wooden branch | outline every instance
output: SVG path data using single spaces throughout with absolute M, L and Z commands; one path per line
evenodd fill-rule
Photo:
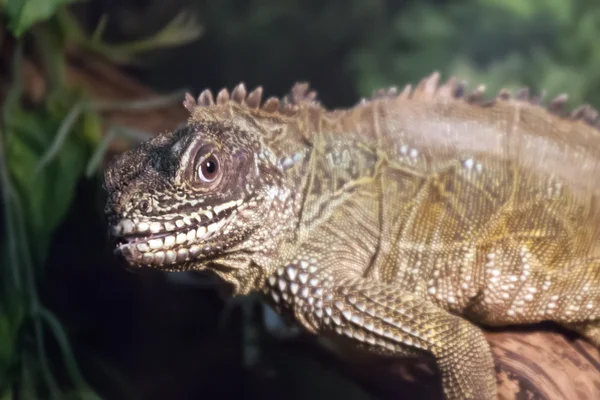
M 523 399 L 560 400 L 593 400 L 600 399 L 600 351 L 582 338 L 570 338 L 563 333 L 543 329 L 520 332 L 509 331 L 499 332 L 486 332 L 486 337 L 490 343 L 496 367 L 499 400 Z M 441 381 L 436 366 L 407 360 L 383 360 L 376 358 L 357 358 L 355 354 L 340 354 L 340 350 L 333 350 L 341 360 L 333 362 L 336 368 L 341 368 L 347 375 L 363 384 L 367 391 L 382 400 L 397 399 L 400 392 L 403 399 L 442 399 Z
M 565 399 L 600 399 L 600 351 L 582 338 L 570 339 L 561 333 L 542 331 L 537 332 L 509 333 L 488 333 L 487 337 L 491 344 L 496 364 L 500 399 Z

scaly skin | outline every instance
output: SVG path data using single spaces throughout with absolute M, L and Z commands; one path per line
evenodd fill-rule
M 451 79 L 440 87 L 438 74 L 432 74 L 412 90 L 409 85 L 401 94 L 386 90 L 348 110 L 325 111 L 305 85 L 296 85 L 288 97 L 261 102 L 261 88 L 247 95 L 243 84 L 231 92 L 221 91 L 215 100 L 207 90 L 196 101 L 188 95 L 184 105 L 192 112 L 186 128 L 161 135 L 120 156 L 106 171 L 107 209 L 113 233 L 119 240 L 117 250 L 131 266 L 176 270 L 210 270 L 232 285 L 236 295 L 261 290 L 268 302 L 312 332 L 373 353 L 431 358 L 439 365 L 447 399 L 495 399 L 496 386 L 491 353 L 478 324 L 498 326 L 551 320 L 581 333 L 600 346 L 600 216 L 599 212 L 600 132 L 592 124 L 597 114 L 584 106 L 567 118 L 558 114 L 565 98 L 556 98 L 547 109 L 537 104 L 522 91 L 513 99 L 505 91 L 486 104 L 481 90 L 468 94 Z

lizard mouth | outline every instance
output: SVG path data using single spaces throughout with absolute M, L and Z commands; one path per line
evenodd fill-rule
M 228 223 L 233 219 L 243 201 L 239 200 L 230 202 L 214 207 L 210 210 L 200 210 L 186 216 L 165 220 L 142 220 L 122 219 L 111 227 L 111 235 L 115 240 L 116 245 L 114 253 L 125 258 L 130 265 L 159 267 L 184 263 L 212 253 L 221 250 L 221 245 L 211 243 L 215 233 L 225 228 Z

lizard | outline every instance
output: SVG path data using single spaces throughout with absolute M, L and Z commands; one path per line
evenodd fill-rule
M 105 171 L 103 184 L 108 194 L 105 212 L 116 246 L 114 251 L 132 268 L 154 268 L 166 271 L 210 271 L 231 287 L 233 296 L 259 292 L 270 306 L 308 331 L 354 351 L 379 357 L 414 357 L 432 361 L 438 368 L 446 399 L 495 399 L 497 395 L 493 356 L 481 328 L 551 321 L 574 331 L 600 347 L 600 183 L 600 136 L 595 109 L 586 105 L 566 111 L 567 95 L 560 95 L 546 104 L 526 88 L 513 93 L 504 89 L 488 100 L 484 85 L 471 91 L 453 76 L 443 82 L 436 71 L 412 86 L 380 90 L 351 107 L 328 110 L 306 82 L 297 82 L 286 96 L 263 99 L 262 86 L 248 92 L 243 83 L 215 95 L 207 88 L 196 99 L 188 92 L 183 103 L 191 115 L 180 128 L 158 135 L 111 160 Z

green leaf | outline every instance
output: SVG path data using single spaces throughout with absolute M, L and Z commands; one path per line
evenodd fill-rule
M 116 63 L 133 65 L 139 63 L 135 57 L 148 51 L 164 48 L 179 46 L 195 41 L 203 35 L 204 29 L 195 18 L 193 13 L 183 11 L 178 14 L 166 25 L 159 31 L 148 37 L 124 43 L 113 44 L 103 41 L 101 37 L 106 23 L 106 16 L 101 19 L 98 27 L 92 35 L 88 35 L 77 20 L 67 9 L 57 14 L 57 21 L 66 37 L 67 41 L 101 55 Z
M 53 180 L 54 184 L 46 205 L 45 211 L 47 216 L 46 223 L 53 229 L 57 227 L 70 207 L 75 190 L 75 186 L 83 175 L 89 154 L 86 148 L 82 146 L 81 141 L 70 140 L 66 142 L 63 149 L 60 154 L 57 165 L 55 165 L 51 172 L 55 176 Z
M 7 0 L 6 7 L 6 12 L 8 16 L 8 27 L 16 37 L 19 37 L 33 25 L 38 22 L 48 19 L 53 16 L 60 7 L 77 0 Z
M 16 189 L 22 199 L 26 227 L 32 243 L 36 243 L 35 260 L 37 265 L 43 261 L 53 232 L 60 223 L 70 206 L 77 182 L 82 178 L 93 146 L 99 142 L 98 122 L 92 111 L 82 114 L 73 110 L 81 109 L 81 102 L 78 98 L 70 99 L 65 98 L 60 102 L 47 103 L 46 107 L 31 111 L 16 106 L 12 111 L 9 126 L 11 134 L 7 138 L 7 158 L 9 170 Z M 69 104 L 61 104 L 67 100 L 77 102 Z

